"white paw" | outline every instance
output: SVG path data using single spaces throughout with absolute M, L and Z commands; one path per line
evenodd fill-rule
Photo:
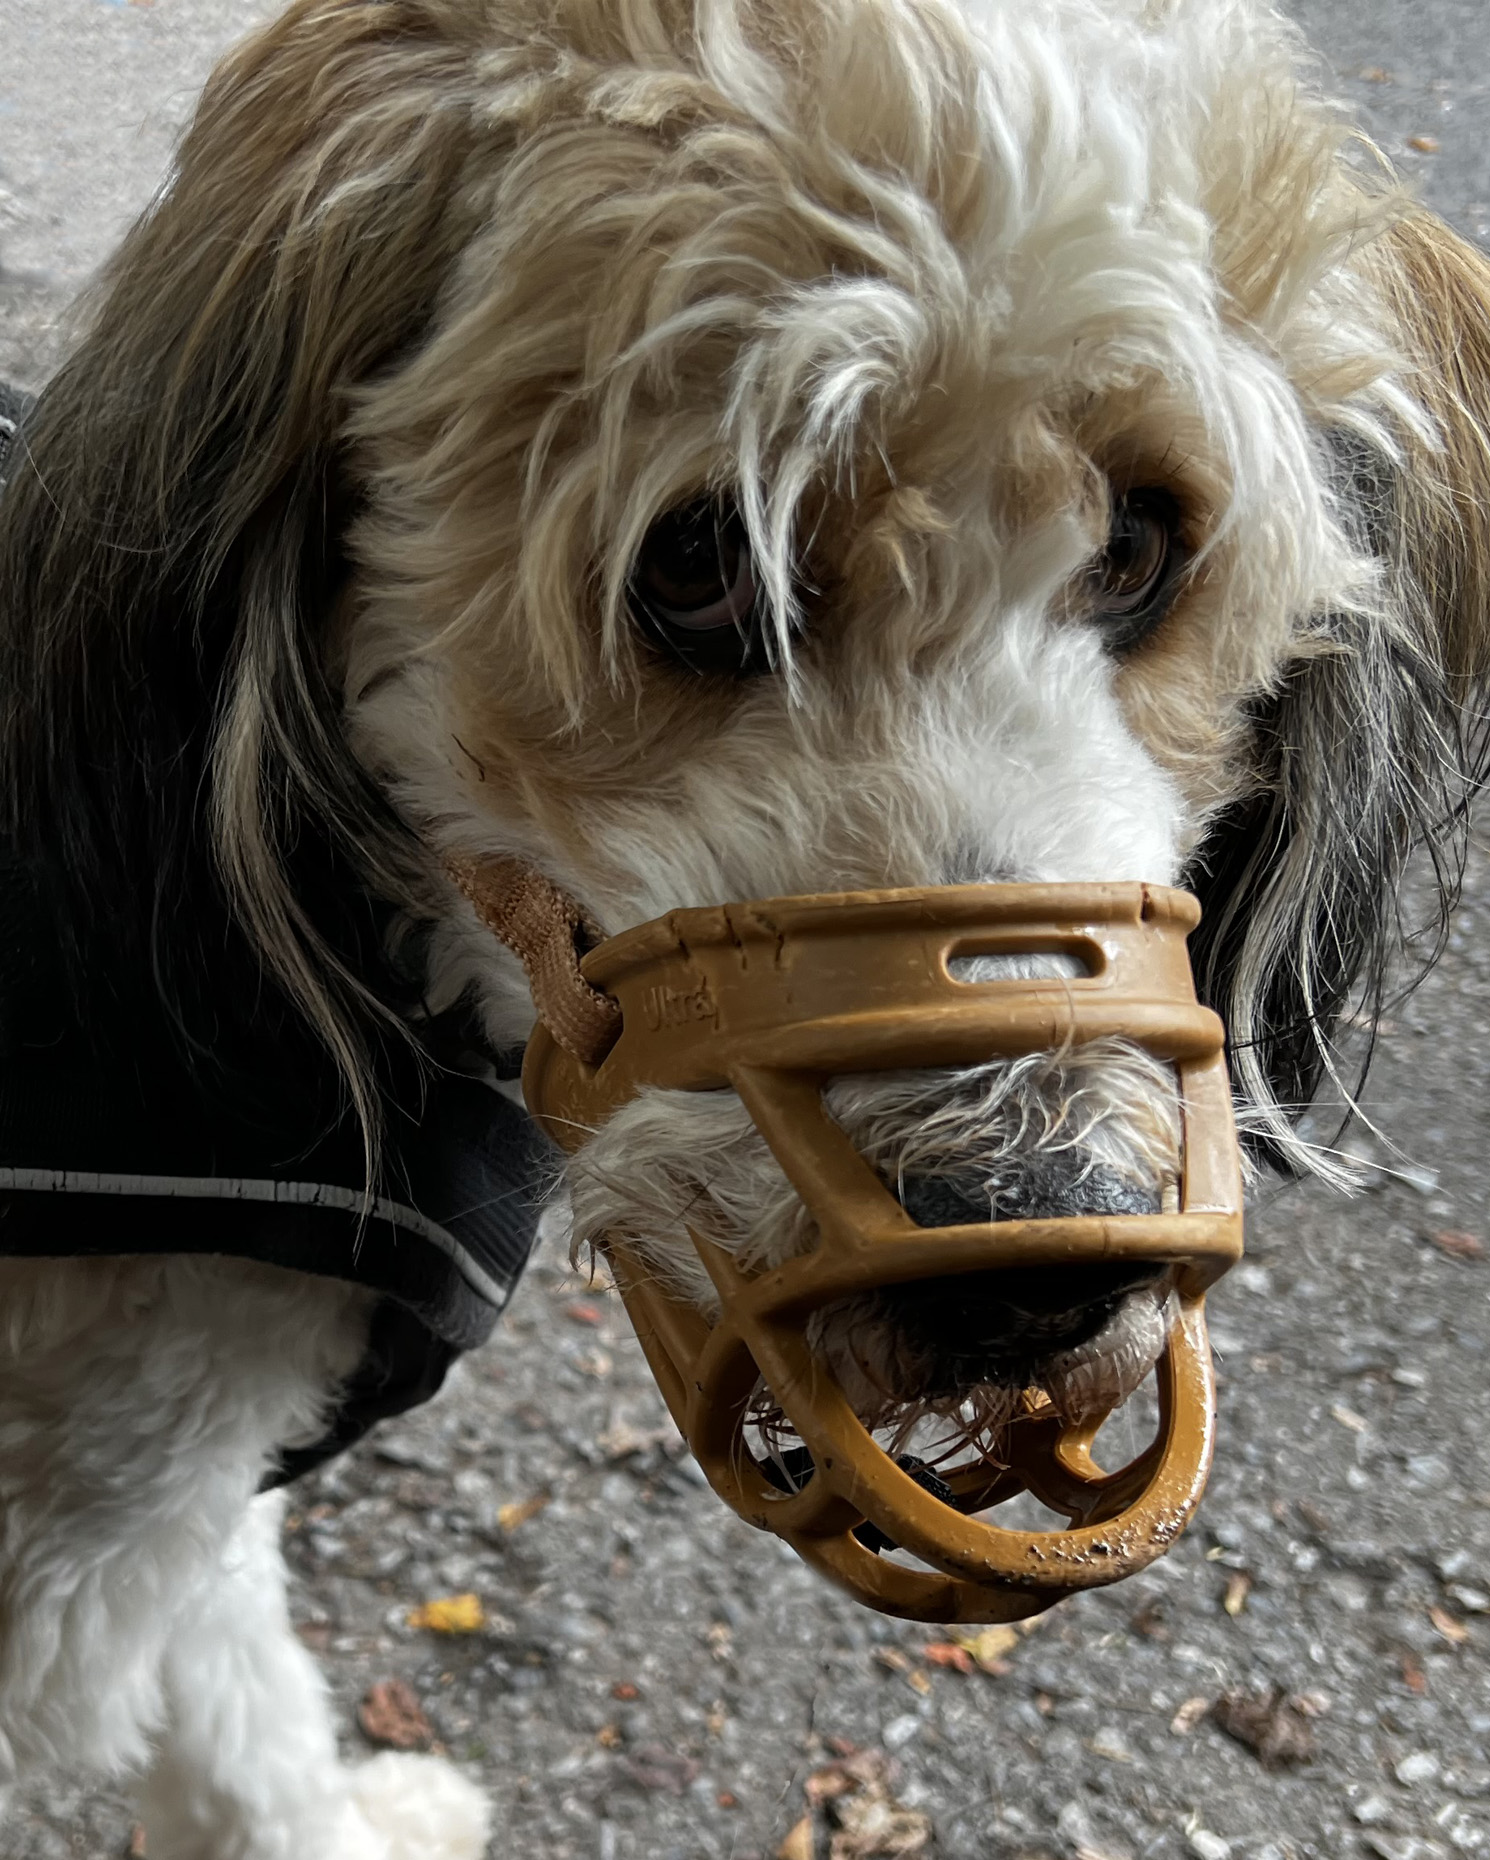
M 351 1773 L 350 1788 L 352 1804 L 366 1826 L 382 1839 L 374 1851 L 380 1860 L 483 1860 L 491 1830 L 491 1810 L 482 1792 L 443 1759 L 386 1752 Z M 361 1860 L 367 1849 L 366 1839 L 358 1843 L 354 1834 L 347 1851 Z

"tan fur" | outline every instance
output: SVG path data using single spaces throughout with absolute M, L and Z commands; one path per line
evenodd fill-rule
M 1402 218 L 1368 256 L 1368 271 L 1392 315 L 1411 371 L 1408 386 L 1432 422 L 1428 434 L 1406 433 L 1407 467 L 1396 484 L 1403 568 L 1414 580 L 1434 621 L 1441 658 L 1461 698 L 1473 703 L 1476 686 L 1490 668 L 1490 354 L 1490 261 L 1440 220 L 1421 212 Z

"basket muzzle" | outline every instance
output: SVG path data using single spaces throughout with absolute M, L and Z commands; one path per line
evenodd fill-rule
M 963 887 L 811 896 L 678 911 L 605 941 L 582 960 L 583 981 L 620 1012 L 598 1063 L 574 1055 L 540 1022 L 528 1046 L 523 1082 L 528 1105 L 562 1149 L 573 1150 L 644 1089 L 735 1091 L 811 1216 L 817 1235 L 811 1251 L 752 1273 L 698 1232 L 689 1235 L 719 1296 L 717 1318 L 669 1295 L 624 1243 L 605 1246 L 625 1305 L 671 1411 L 714 1490 L 747 1521 L 774 1534 L 867 1605 L 924 1621 L 1001 1622 L 1034 1614 L 1074 1591 L 1110 1583 L 1147 1565 L 1175 1542 L 1200 1500 L 1214 1441 L 1214 1386 L 1202 1307 L 1205 1291 L 1241 1254 L 1241 1182 L 1219 1018 L 1197 1003 L 1184 941 L 1200 912 L 1188 894 L 1139 884 Z M 868 1432 L 807 1334 L 814 1313 L 857 1294 L 953 1275 L 1102 1262 L 1170 1267 L 1180 1310 L 1156 1370 L 1160 1422 L 1154 1442 L 1127 1467 L 1104 1473 L 1091 1454 L 1103 1416 L 1074 1426 L 1030 1395 L 994 1459 L 958 1464 L 946 1477 L 951 1503 L 923 1488 Z M 1176 1068 L 1183 1137 L 1182 1184 L 1177 1212 L 1004 1220 L 936 1228 L 918 1227 L 824 1108 L 823 1089 L 835 1076 L 911 1068 L 962 1068 L 1075 1046 L 1118 1035 Z M 783 1491 L 749 1443 L 749 1416 L 762 1382 L 811 1457 L 811 1474 L 796 1492 Z M 958 958 L 1034 954 L 1076 958 L 1072 979 L 959 981 L 950 966 Z M 1024 1490 L 1069 1522 L 1066 1530 L 1014 1531 L 976 1516 Z M 919 1565 L 869 1550 L 858 1535 L 867 1520 Z

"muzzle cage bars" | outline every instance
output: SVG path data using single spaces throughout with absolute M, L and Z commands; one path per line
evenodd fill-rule
M 669 1407 L 714 1490 L 744 1519 L 777 1535 L 865 1604 L 922 1621 L 1007 1621 L 1035 1614 L 1071 1592 L 1117 1581 L 1163 1554 L 1186 1526 L 1202 1492 L 1214 1442 L 1214 1385 L 1203 1313 L 1204 1292 L 1241 1254 L 1241 1181 L 1219 1017 L 1197 1003 L 1184 942 L 1200 911 L 1188 894 L 1139 884 L 959 887 L 811 896 L 677 911 L 601 943 L 578 966 L 597 1006 L 594 1037 L 575 1037 L 571 976 L 564 1012 L 542 1016 L 528 1047 L 523 1083 L 528 1105 L 562 1149 L 573 1151 L 642 1089 L 735 1090 L 817 1227 L 811 1251 L 752 1274 L 700 1232 L 689 1235 L 720 1299 L 717 1320 L 669 1293 L 626 1243 L 605 1243 L 620 1292 Z M 812 1314 L 853 1295 L 920 1280 L 1010 1268 L 1148 1261 L 1172 1268 L 1180 1309 L 1157 1370 L 1159 1425 L 1154 1442 L 1127 1467 L 1104 1473 L 1091 1452 L 1105 1415 L 1075 1426 L 1034 1402 L 1009 1427 L 1002 1453 L 943 1471 L 953 1502 L 931 1495 L 872 1438 L 806 1335 Z M 837 1075 L 956 1066 L 1068 1049 L 1116 1035 L 1176 1069 L 1184 1143 L 1179 1212 L 1009 1220 L 931 1229 L 917 1226 L 824 1107 L 823 1088 Z M 783 1491 L 751 1449 L 746 1431 L 761 1382 L 811 1457 L 812 1472 L 797 1492 Z M 553 962 L 510 926 L 512 864 L 456 868 L 458 882 L 534 975 Z M 1074 956 L 1081 972 L 1070 979 L 960 981 L 949 966 L 959 956 Z M 1024 1491 L 1069 1522 L 1066 1530 L 1015 1531 L 974 1516 Z M 875 1554 L 854 1535 L 866 1520 L 924 1567 Z M 550 887 L 549 919 L 578 920 Z

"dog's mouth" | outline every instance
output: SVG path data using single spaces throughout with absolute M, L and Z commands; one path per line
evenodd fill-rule
M 1162 1353 L 1175 1312 L 1170 1270 L 1143 1263 L 1081 1259 L 883 1285 L 826 1305 L 808 1322 L 807 1339 L 865 1427 L 895 1451 L 950 1453 L 967 1445 L 996 1452 L 1007 1427 L 1034 1403 L 1078 1424 L 1118 1408 L 1142 1385 Z M 1152 1214 L 1171 1209 L 1177 1197 L 1180 1143 L 1174 1074 L 1121 1040 L 958 1072 L 847 1076 L 828 1085 L 824 1104 L 914 1221 L 927 1230 L 999 1222 Z M 632 1243 L 657 1275 L 707 1311 L 713 1294 L 691 1245 L 661 1247 L 656 1238 L 667 1214 L 722 1244 L 752 1270 L 814 1249 L 816 1229 L 733 1099 L 671 1093 L 626 1109 L 572 1167 L 578 1240 L 602 1243 L 606 1231 Z M 785 1423 L 763 1383 L 753 1413 L 764 1440 L 781 1445 Z M 667 1161 L 645 1174 L 638 1161 L 665 1149 Z
M 1176 1311 L 1171 1271 L 1151 1264 L 1085 1263 L 993 1270 L 885 1287 L 822 1311 L 812 1328 L 812 1342 L 864 1423 L 898 1453 L 911 1443 L 941 1459 L 970 1444 L 984 1452 L 1025 1413 L 1051 1410 L 1070 1423 L 1092 1422 L 1122 1406 L 1146 1380 L 1163 1351 Z M 982 1185 L 943 1176 L 910 1176 L 899 1183 L 900 1202 L 921 1226 L 936 1227 L 1004 1220 L 1157 1213 L 1165 1194 L 1074 1151 L 1032 1157 L 1019 1171 Z M 759 1417 L 770 1433 L 766 1402 Z

